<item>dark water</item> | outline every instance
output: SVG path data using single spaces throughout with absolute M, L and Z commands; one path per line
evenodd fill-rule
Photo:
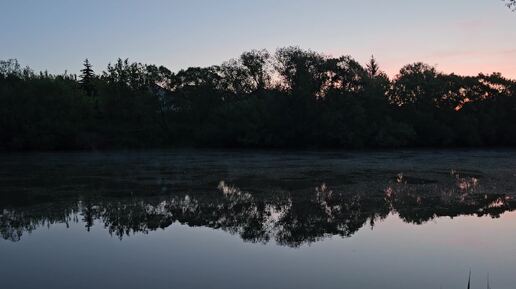
M 472 271 L 472 288 L 487 288 L 487 274 L 492 288 L 516 288 L 516 151 L 423 151 L 347 153 L 341 152 L 275 152 L 171 151 L 139 152 L 36 154 L 0 154 L 0 288 L 357 288 L 466 288 L 468 271 Z

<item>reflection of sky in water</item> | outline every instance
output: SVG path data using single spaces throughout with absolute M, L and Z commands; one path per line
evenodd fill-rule
M 516 159 L 512 151 L 485 151 L 338 153 L 236 153 L 187 151 L 180 153 L 155 152 L 151 153 L 51 154 L 0 156 L 0 234 L 0 288 L 132 288 L 441 288 L 465 288 L 468 269 L 472 269 L 472 288 L 484 288 L 488 272 L 492 288 L 512 288 L 515 283 L 516 253 L 515 173 Z
M 516 231 L 516 212 L 503 214 L 499 219 L 471 217 L 443 218 L 418 226 L 405 223 L 393 214 L 372 229 L 365 227 L 351 238 L 333 238 L 294 249 L 270 243 L 266 244 L 244 243 L 236 236 L 208 228 L 193 228 L 176 223 L 167 229 L 156 231 L 149 235 L 137 234 L 122 241 L 105 233 L 103 226 L 94 226 L 89 234 L 85 231 L 82 223 L 73 223 L 68 229 L 62 224 L 39 229 L 19 242 L 0 241 L 0 264 L 3 287 L 8 288 L 41 288 L 42 284 L 49 288 L 142 288 L 151 284 L 153 288 L 419 288 L 464 288 L 467 271 L 472 268 L 474 284 L 485 284 L 486 274 L 490 272 L 492 288 L 510 288 L 515 281 L 513 272 L 516 267 Z

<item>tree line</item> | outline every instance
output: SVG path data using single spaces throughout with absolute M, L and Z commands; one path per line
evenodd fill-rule
M 119 59 L 97 75 L 87 59 L 79 75 L 67 74 L 54 75 L 21 67 L 16 60 L 0 61 L 0 148 L 10 150 L 92 149 L 184 146 L 210 147 L 311 148 L 378 148 L 421 147 L 516 146 L 516 81 L 505 78 L 500 74 L 465 76 L 440 72 L 433 67 L 423 63 L 406 64 L 392 80 L 382 71 L 374 57 L 364 66 L 349 56 L 334 57 L 296 47 L 284 47 L 273 53 L 264 50 L 252 50 L 222 64 L 208 67 L 192 67 L 174 72 L 163 66 L 150 65 Z

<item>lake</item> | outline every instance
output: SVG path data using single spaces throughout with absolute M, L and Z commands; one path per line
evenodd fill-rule
M 492 288 L 516 289 L 516 150 L 432 150 L 355 152 L 178 150 L 174 151 L 0 154 L 0 288 L 7 288 L 290 288 L 397 288 L 466 288 L 470 269 L 472 288 L 486 288 L 488 279 Z

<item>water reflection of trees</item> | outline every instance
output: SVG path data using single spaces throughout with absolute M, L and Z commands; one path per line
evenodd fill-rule
M 58 223 L 83 222 L 88 230 L 96 223 L 103 224 L 109 233 L 120 238 L 136 233 L 148 233 L 155 230 L 166 228 L 175 222 L 194 227 L 200 226 L 223 230 L 238 235 L 245 241 L 265 243 L 273 241 L 281 245 L 295 247 L 331 236 L 349 237 L 365 226 L 373 226 L 391 213 L 396 213 L 407 223 L 421 224 L 437 217 L 447 216 L 472 215 L 497 217 L 504 212 L 512 210 L 516 202 L 510 197 L 500 193 L 486 193 L 475 178 L 457 178 L 453 185 L 426 184 L 428 183 L 411 184 L 408 177 L 399 175 L 383 189 L 370 191 L 337 190 L 323 183 L 317 186 L 311 192 L 290 192 L 260 193 L 247 192 L 221 181 L 216 191 L 202 193 L 176 194 L 164 196 L 121 198 L 82 198 L 27 207 L 15 207 L 2 209 L 0 217 L 0 233 L 5 240 L 19 241 L 24 233 L 31 232 L 39 227 Z

